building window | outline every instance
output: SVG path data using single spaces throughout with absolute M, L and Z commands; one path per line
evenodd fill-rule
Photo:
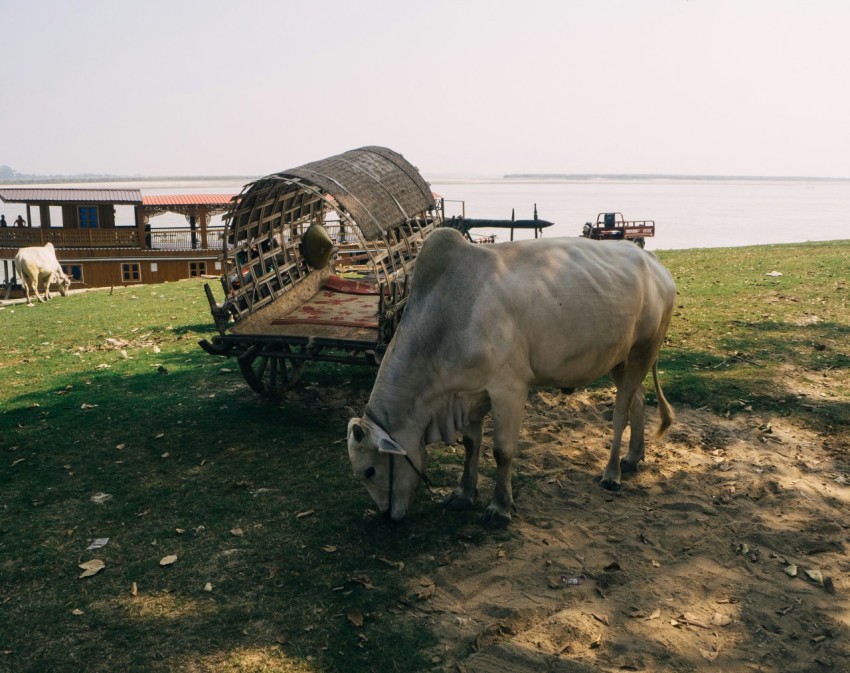
M 122 280 L 125 282 L 141 282 L 140 263 L 122 263 Z
M 62 264 L 61 267 L 64 273 L 72 279 L 72 282 L 83 282 L 83 272 L 82 265 L 78 264 Z
M 79 224 L 80 228 L 98 228 L 97 206 L 78 206 Z
M 197 277 L 206 275 L 206 261 L 193 261 L 189 263 L 189 273 L 190 277 Z

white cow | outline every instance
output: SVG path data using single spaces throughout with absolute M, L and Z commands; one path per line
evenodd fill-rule
M 444 502 L 451 509 L 467 509 L 475 499 L 483 417 L 493 410 L 493 452 L 498 467 L 495 491 L 482 522 L 492 528 L 508 525 L 512 512 L 511 470 L 527 396 L 532 384 L 568 388 L 587 385 L 609 372 L 616 386 L 613 444 L 600 484 L 607 489 L 618 490 L 622 471 L 634 471 L 644 456 L 645 377 L 651 369 L 661 418 L 659 436 L 670 426 L 674 415 L 658 383 L 657 358 L 671 318 L 676 292 L 674 280 L 656 257 L 629 242 L 600 242 L 582 238 L 531 240 L 484 246 L 468 243 L 453 229 L 441 229 L 428 237 L 416 261 L 411 290 L 401 323 L 383 359 L 363 416 L 348 423 L 348 450 L 355 476 L 362 480 L 380 510 L 395 521 L 404 518 L 425 471 L 425 444 L 441 441 L 453 444 L 461 431 L 466 452 L 462 482 Z M 620 461 L 621 438 L 628 423 L 631 427 L 628 454 Z
M 26 293 L 27 304 L 31 306 L 30 291 L 34 291 L 36 298 L 41 302 L 46 301 L 39 294 L 40 285 L 44 283 L 44 292 L 47 300 L 51 299 L 50 290 L 50 284 L 58 284 L 60 294 L 65 297 L 72 280 L 63 272 L 57 258 L 53 244 L 49 242 L 42 246 L 27 247 L 19 249 L 14 259 L 14 263 L 18 270 Z

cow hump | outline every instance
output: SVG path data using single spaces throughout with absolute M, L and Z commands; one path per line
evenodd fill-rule
M 449 228 L 440 228 L 428 236 L 419 255 L 416 260 L 413 285 L 414 291 L 425 291 L 434 286 L 447 269 L 451 269 L 463 259 L 469 249 L 473 247 L 457 230 Z

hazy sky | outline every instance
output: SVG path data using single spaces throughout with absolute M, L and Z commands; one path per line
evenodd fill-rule
M 850 177 L 850 81 L 847 46 L 850 0 L 831 0 L 177 0 L 0 0 L 2 83 L 0 106 L 0 163 L 22 173 L 107 173 L 137 175 L 263 175 L 364 145 L 382 144 L 402 153 L 426 175 L 533 172 L 776 175 Z

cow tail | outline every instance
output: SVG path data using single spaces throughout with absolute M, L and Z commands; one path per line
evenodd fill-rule
M 675 414 L 671 406 L 664 395 L 658 380 L 657 359 L 652 367 L 652 371 L 655 389 L 661 420 L 659 427 L 656 433 L 656 438 L 660 438 L 672 424 L 675 418 Z

